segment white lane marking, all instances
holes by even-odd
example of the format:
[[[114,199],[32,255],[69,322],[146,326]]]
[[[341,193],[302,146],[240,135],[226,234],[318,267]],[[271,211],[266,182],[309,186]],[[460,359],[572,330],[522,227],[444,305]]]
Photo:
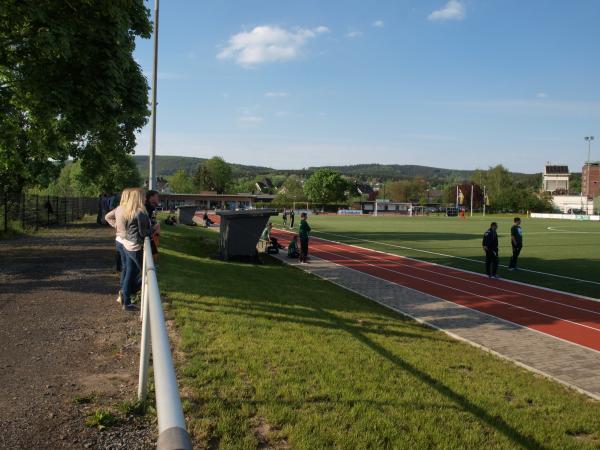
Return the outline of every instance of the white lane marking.
[[[382,260],[388,262],[398,267],[403,267],[414,270],[431,273],[436,275],[459,280],[469,283],[478,285],[500,291],[518,295],[522,297],[529,297],[529,298],[566,307],[583,311],[600,316],[600,311],[596,311],[589,309],[564,303],[563,302],[544,298],[533,295],[504,288],[472,280],[467,279],[450,274],[414,266],[399,266],[399,260],[385,259]],[[381,261],[375,257],[361,252],[361,255],[366,256],[374,260]],[[452,267],[445,266],[444,269],[452,270]],[[583,300],[577,297],[573,297],[574,300]],[[396,255],[397,258],[402,259],[402,257]],[[374,252],[376,251],[370,250],[370,251]],[[427,264],[431,264],[426,262],[425,262]]]
[[[346,260],[353,261],[360,264],[365,264],[374,268],[394,273],[428,283],[436,285],[459,292],[483,299],[489,301],[506,305],[506,306],[526,311],[535,314],[570,323],[576,326],[587,328],[595,332],[600,333],[600,328],[597,328],[572,321],[571,320],[533,310],[525,307],[514,305],[513,304],[461,289],[427,279],[399,272],[383,267],[372,264],[343,255],[325,250],[320,250],[321,252],[340,257]]]
[[[336,236],[348,239],[352,239],[365,242],[408,250],[415,251],[440,256],[463,260],[472,262],[481,263],[481,261],[470,258],[462,257],[419,249],[371,240],[362,238],[357,238],[340,234],[315,230],[313,228],[312,232],[328,235]],[[519,268],[520,271],[550,276],[584,283],[588,283],[600,286],[600,282],[582,279],[556,274],[538,271],[530,269]],[[509,267],[500,263],[499,267]]]

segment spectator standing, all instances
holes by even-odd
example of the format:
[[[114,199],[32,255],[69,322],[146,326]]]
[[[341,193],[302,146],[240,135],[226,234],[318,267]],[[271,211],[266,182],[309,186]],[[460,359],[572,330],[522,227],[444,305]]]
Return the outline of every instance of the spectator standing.
[[[154,190],[150,190],[146,193],[146,197],[145,206],[146,210],[151,223],[152,230],[151,241],[152,253],[154,258],[156,259],[158,255],[158,250],[160,230],[160,225],[157,219],[157,208],[159,204],[159,195],[158,191]]]
[[[307,221],[307,212],[301,212],[301,219],[299,227],[300,247],[300,264],[307,264],[308,251],[309,241],[309,236],[311,229]]]
[[[520,253],[522,249],[523,243],[521,220],[519,217],[515,217],[513,225],[511,228],[511,237],[512,255],[509,264],[509,271],[517,270],[517,264]]]
[[[130,189],[125,189],[121,196],[121,204],[111,211],[105,216],[105,220],[111,227],[115,228],[116,234],[116,250],[117,268],[120,272],[120,285],[117,301],[118,303],[122,303],[127,262],[124,244],[125,244],[126,234],[126,223],[123,214],[123,205],[127,202]]]
[[[291,209],[289,214],[290,222],[290,228],[292,228],[292,230],[294,226],[295,214],[294,209]]]
[[[144,239],[151,236],[151,222],[144,205],[144,199],[143,192],[140,188],[130,189],[127,200],[123,205],[123,217],[125,221],[126,236],[123,244],[126,257],[126,269],[122,299],[123,303],[123,309],[128,310],[133,310],[138,309],[131,302],[131,296],[138,292],[141,287],[141,277]]]
[[[490,279],[491,278],[498,279],[497,272],[499,259],[498,254],[498,247],[497,222],[492,222],[489,229],[484,234],[482,243],[483,249],[485,252],[485,263],[486,273]]]
[[[288,213],[286,209],[284,209],[282,214],[283,226],[285,228],[287,228],[287,221]]]

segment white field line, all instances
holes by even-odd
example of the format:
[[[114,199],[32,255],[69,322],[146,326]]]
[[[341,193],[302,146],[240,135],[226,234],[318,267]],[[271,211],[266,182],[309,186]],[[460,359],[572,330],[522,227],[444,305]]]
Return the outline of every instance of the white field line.
[[[346,245],[358,249],[371,251],[382,254],[401,258],[422,263],[425,262],[434,266],[445,268],[449,268],[458,271],[471,274],[483,278],[487,278],[487,276],[481,273],[472,271],[465,269],[441,264],[429,261],[425,261],[414,258],[370,248],[344,242],[321,238],[316,238],[323,241]],[[579,298],[591,301],[600,302],[600,299],[550,288],[509,279],[503,279],[504,282],[513,284],[520,285],[547,291]],[[277,230],[290,234],[296,234],[293,231],[282,229]],[[476,261],[480,263],[482,261]]]
[[[532,299],[544,302],[551,303],[562,306],[563,307],[575,309],[600,316],[600,311],[596,311],[581,307],[567,304],[562,302],[540,297],[533,295],[483,283],[478,281],[462,278],[457,276],[415,266],[406,266],[406,269],[426,272],[440,276],[453,279],[460,280],[464,282],[477,285],[504,292],[518,295],[522,297],[528,297]],[[367,254],[361,253],[361,256],[365,256],[370,258],[375,261],[384,261],[392,264],[395,266],[402,267],[404,266],[398,266],[399,260],[403,257],[396,255],[397,259],[396,260],[388,259],[379,260]],[[452,270],[452,267],[446,267],[447,269]],[[581,300],[577,297],[572,297],[577,300]]]
[[[558,227],[547,227],[547,230],[556,232],[560,234],[600,234],[600,232],[596,231],[579,231],[563,230]],[[540,234],[546,234],[544,233],[537,233]],[[532,233],[528,233],[526,234],[530,234]]]
[[[337,253],[325,250],[318,250],[318,251],[343,258],[360,264],[365,264],[374,268],[394,273],[427,283],[439,286],[486,300],[496,303],[502,304],[506,306],[526,311],[535,314],[553,319],[570,323],[578,327],[587,328],[595,332],[600,333],[600,328],[597,328],[579,323],[563,318],[531,309],[516,305],[479,294],[454,287],[448,285],[412,275],[407,274],[356,259]]]
[[[480,260],[441,253],[392,244],[361,238],[357,238],[341,234],[314,230],[312,230],[316,233],[334,236],[366,242],[374,244],[414,251],[440,256],[463,260],[472,262],[481,263]],[[519,268],[520,271],[533,273],[575,281],[579,282],[592,284],[600,286],[600,282],[582,279],[561,275],[533,270],[529,269]],[[499,267],[508,267],[508,266],[500,264]],[[349,246],[353,244],[345,244]]]
[[[483,345],[461,336],[455,333],[431,323],[424,319],[387,304],[379,299],[349,287],[333,279],[311,271],[309,266],[303,266],[280,257],[277,258],[284,263],[302,270],[320,278],[330,282],[346,290],[371,300],[390,310],[412,319],[419,323],[440,331],[455,339],[473,346],[501,358],[512,362],[518,366],[558,382],[579,392],[600,401],[600,395],[595,394],[569,382],[529,365],[519,361]],[[425,294],[410,287],[402,286],[402,288],[425,295],[437,300],[452,304],[457,307],[472,311],[478,314],[484,315],[498,321],[504,322],[553,339],[591,351],[595,352],[600,354],[600,351],[551,335],[541,331],[524,326],[463,305],[457,304],[430,294]],[[386,283],[394,285],[397,284],[337,263],[332,261],[325,260],[317,257],[313,257],[347,270],[353,271]]]

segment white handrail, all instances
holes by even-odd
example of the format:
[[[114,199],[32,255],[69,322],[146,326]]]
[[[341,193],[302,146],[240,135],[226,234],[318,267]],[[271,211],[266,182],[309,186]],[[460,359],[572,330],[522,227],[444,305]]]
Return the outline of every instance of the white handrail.
[[[189,435],[186,430],[185,423],[170,347],[167,330],[164,318],[156,272],[151,249],[150,239],[146,238],[144,244],[141,300],[142,333],[141,340],[139,381],[138,392],[138,399],[143,402],[147,395],[150,346],[152,351],[159,436],[157,446],[157,450],[192,450],[192,445]]]

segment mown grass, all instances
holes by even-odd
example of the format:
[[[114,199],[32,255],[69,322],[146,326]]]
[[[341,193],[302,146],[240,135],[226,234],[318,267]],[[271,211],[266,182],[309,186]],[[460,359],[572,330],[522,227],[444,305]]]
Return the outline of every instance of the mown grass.
[[[510,230],[513,218],[503,215],[466,218],[389,216],[367,217],[324,215],[312,216],[310,221],[314,236],[343,242],[468,270],[482,272],[484,258],[481,244],[483,232],[488,228],[491,221],[497,221],[500,245],[500,263],[507,266],[511,255]],[[500,267],[500,276],[514,280],[593,297],[600,298],[600,288],[598,284],[580,282],[573,279],[557,277],[550,274],[598,282],[600,271],[600,222],[560,220],[530,219],[523,217],[524,247],[519,260],[519,267],[544,273],[535,273],[526,271],[510,272]]]
[[[340,448],[404,449],[409,448],[597,448],[600,444],[600,404],[570,390],[392,312],[372,302],[298,270],[270,260],[261,265],[226,263],[210,258],[216,254],[216,233],[195,228],[163,226],[158,275],[161,289],[170,306],[180,338],[178,348],[182,356],[178,368],[189,427],[198,448],[251,449],[267,447],[305,449]]]

